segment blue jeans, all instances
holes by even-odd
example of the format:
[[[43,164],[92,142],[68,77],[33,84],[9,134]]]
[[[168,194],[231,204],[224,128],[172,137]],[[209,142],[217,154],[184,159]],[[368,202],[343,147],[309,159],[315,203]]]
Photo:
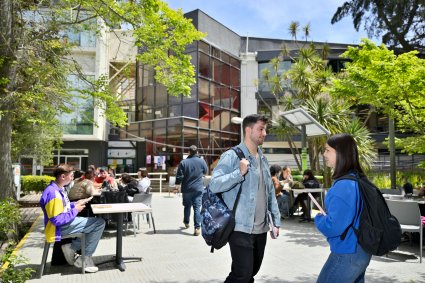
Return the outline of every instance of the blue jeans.
[[[86,256],[92,256],[96,249],[105,227],[105,222],[103,218],[95,217],[76,217],[73,221],[61,227],[61,235],[67,235],[75,233],[85,233],[85,250]],[[75,251],[81,250],[81,243],[80,238],[77,238],[72,241],[71,248]]]
[[[352,254],[339,254],[331,253],[328,258],[320,273],[318,278],[317,283],[339,283],[337,282],[346,283],[363,283],[366,269],[369,264],[371,258],[371,254],[366,253],[358,244],[356,253]]]
[[[200,228],[201,224],[201,217],[200,212],[202,197],[202,191],[191,191],[193,192],[188,192],[182,193],[183,197],[182,196],[183,201],[184,211],[184,217],[183,221],[185,224],[189,224],[190,220],[190,215],[192,206],[193,206],[194,214],[194,227],[196,228]]]
[[[289,208],[289,196],[285,194],[282,195],[277,197],[276,198],[278,205],[281,216],[285,215],[289,216],[290,213]]]

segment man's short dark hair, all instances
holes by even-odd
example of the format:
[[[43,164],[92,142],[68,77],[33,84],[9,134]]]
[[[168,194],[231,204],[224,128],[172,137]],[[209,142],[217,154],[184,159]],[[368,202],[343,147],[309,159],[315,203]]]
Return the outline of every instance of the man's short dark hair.
[[[267,124],[269,121],[269,120],[266,116],[258,114],[253,114],[246,116],[243,120],[242,125],[244,133],[245,133],[245,128],[247,127],[251,127],[259,121],[261,121]]]
[[[189,149],[189,154],[191,155],[195,155],[197,152],[198,151],[197,146],[193,145],[191,145]]]
[[[60,164],[56,166],[53,172],[54,177],[56,178],[60,176],[62,174],[70,173],[70,172],[74,171],[74,168],[71,166],[67,164]]]

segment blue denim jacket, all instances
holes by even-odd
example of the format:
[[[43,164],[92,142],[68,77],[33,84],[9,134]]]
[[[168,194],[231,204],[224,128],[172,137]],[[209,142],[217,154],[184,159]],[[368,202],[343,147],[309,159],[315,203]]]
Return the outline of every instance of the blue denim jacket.
[[[234,185],[242,182],[244,177],[240,174],[239,159],[234,150],[229,150],[222,154],[217,166],[214,168],[211,180],[209,186],[212,192],[217,193],[222,193],[223,200],[230,209],[232,209],[240,186],[238,185],[231,189]],[[246,233],[251,233],[253,228],[255,212],[256,199],[259,183],[259,177],[255,170],[249,170],[245,176],[245,180],[242,184],[242,189],[235,215],[235,231],[240,231]],[[260,149],[259,154],[262,164],[262,168],[265,184],[267,199],[267,208],[272,213],[274,225],[280,228],[280,214],[275,196],[267,159],[263,155]],[[255,157],[251,156],[247,148],[243,142],[237,146],[241,148],[251,167],[259,166],[256,161]]]

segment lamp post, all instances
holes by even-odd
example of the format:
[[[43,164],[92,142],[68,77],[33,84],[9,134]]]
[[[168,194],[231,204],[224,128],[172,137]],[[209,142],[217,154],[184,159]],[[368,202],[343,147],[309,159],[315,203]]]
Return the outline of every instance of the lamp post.
[[[307,168],[307,144],[306,140],[308,136],[315,136],[330,135],[330,132],[325,128],[303,109],[299,108],[291,110],[281,113],[281,117],[291,125],[299,129],[301,133],[301,143],[302,149],[301,158],[302,162],[301,166],[303,171]]]
[[[240,125],[240,129],[241,143],[243,140],[243,128],[242,128],[243,126],[242,121],[243,123],[243,118],[239,117],[232,117],[231,120],[231,122],[235,124],[239,124]]]

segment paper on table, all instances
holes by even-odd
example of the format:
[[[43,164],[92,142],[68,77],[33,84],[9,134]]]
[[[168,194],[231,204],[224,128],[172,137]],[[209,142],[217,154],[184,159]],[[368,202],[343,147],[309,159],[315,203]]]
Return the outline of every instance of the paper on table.
[[[316,200],[313,195],[309,192],[308,195],[316,206],[319,208],[320,212],[324,215],[326,215],[326,213]]]

